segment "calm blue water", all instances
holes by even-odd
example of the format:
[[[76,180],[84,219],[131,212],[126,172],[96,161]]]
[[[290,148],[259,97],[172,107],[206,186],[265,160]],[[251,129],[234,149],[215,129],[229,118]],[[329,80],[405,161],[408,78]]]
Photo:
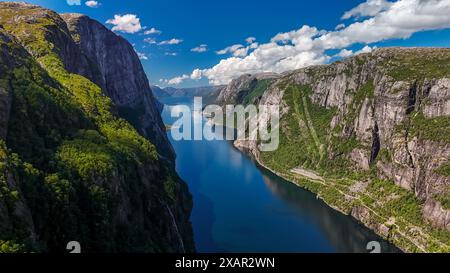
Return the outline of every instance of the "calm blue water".
[[[338,252],[366,252],[367,242],[375,240],[381,242],[383,253],[397,250],[382,240],[372,232],[358,224],[353,218],[343,215],[330,208],[313,194],[298,187],[257,167],[251,159],[234,148],[230,142],[224,141],[174,141],[169,131],[169,137],[177,154],[177,170],[182,179],[186,181],[193,196],[194,206],[191,218],[197,250],[201,252]],[[166,124],[173,124],[174,120],[170,116],[170,108],[178,104],[190,104],[190,98],[163,100],[166,105],[162,115]]]

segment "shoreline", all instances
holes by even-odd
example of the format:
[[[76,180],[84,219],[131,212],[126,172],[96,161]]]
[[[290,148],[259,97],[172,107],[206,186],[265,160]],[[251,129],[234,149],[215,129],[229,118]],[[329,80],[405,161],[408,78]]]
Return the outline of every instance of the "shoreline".
[[[397,248],[404,253],[410,253],[405,248],[398,244],[394,241],[386,237],[375,229],[367,225],[359,219],[355,217],[350,213],[350,214],[344,211],[336,205],[331,204],[324,199],[320,194],[313,191],[301,185],[280,173],[274,170],[267,166],[256,156],[249,149],[245,148],[247,147],[237,146],[232,142],[232,146],[241,152],[249,156],[255,162],[257,167],[261,168],[286,181],[294,185],[315,195],[317,199],[319,199],[324,202],[327,206],[340,213],[346,216],[351,217],[355,220],[361,225],[375,233],[379,237],[395,246]],[[304,179],[311,181],[312,180],[304,176]]]

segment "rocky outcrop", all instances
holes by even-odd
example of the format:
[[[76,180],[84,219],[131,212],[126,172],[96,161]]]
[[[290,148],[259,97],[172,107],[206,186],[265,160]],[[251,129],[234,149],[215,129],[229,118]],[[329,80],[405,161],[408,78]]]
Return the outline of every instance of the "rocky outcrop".
[[[67,24],[73,38],[89,61],[86,65],[78,64],[72,70],[88,78],[101,87],[119,108],[119,113],[132,122],[143,135],[147,137],[157,146],[160,153],[172,159],[174,158],[174,152],[167,138],[164,125],[161,119],[159,110],[161,106],[153,96],[148,80],[138,56],[133,47],[129,42],[109,30],[98,22],[84,15],[78,14],[62,14],[61,16]]]
[[[282,113],[282,123],[281,134],[289,134],[288,120],[295,117],[292,107],[308,107],[307,101],[333,115],[323,132],[323,145],[327,147],[325,160],[311,152],[310,165],[318,166],[349,160],[345,168],[339,167],[340,172],[347,170],[364,171],[374,168],[379,178],[386,179],[414,193],[421,202],[440,203],[435,200],[437,196],[448,199],[450,195],[450,178],[436,172],[438,168],[450,161],[450,138],[446,135],[449,131],[450,77],[449,69],[442,66],[450,61],[450,49],[404,48],[386,48],[357,56],[325,66],[316,66],[285,73],[281,77],[273,79],[258,103],[280,105]],[[241,102],[240,98],[255,77],[245,75],[230,83],[220,96],[222,100]],[[446,220],[442,220],[448,210],[441,213],[432,213],[429,207],[423,210],[424,217],[442,228],[447,228]],[[251,150],[254,155],[259,155],[256,142],[237,141],[235,145]],[[292,97],[307,94],[306,100],[292,104]],[[259,122],[268,123],[267,116],[261,115]],[[289,91],[288,98],[286,90],[294,86],[298,91]],[[297,150],[292,146],[292,154]],[[324,171],[330,171],[328,166]],[[298,109],[300,113],[305,109]]]
[[[450,116],[450,99],[449,101],[450,93],[450,79],[441,79],[434,83],[433,85],[429,86],[427,91],[429,91],[427,98],[429,101],[424,107],[423,112],[426,117],[430,118],[442,116]]]
[[[450,211],[445,209],[441,206],[439,202],[438,202],[434,200],[430,199],[425,203],[424,207],[423,216],[435,226],[440,227],[445,227],[446,229],[450,229],[449,224],[450,226]]]
[[[261,73],[256,75],[247,74],[243,75],[238,78],[231,81],[229,85],[222,87],[218,96],[217,102],[222,104],[231,103],[236,103],[241,101],[249,92],[255,85],[258,81],[266,79],[274,79],[278,77],[278,75],[274,73]]]

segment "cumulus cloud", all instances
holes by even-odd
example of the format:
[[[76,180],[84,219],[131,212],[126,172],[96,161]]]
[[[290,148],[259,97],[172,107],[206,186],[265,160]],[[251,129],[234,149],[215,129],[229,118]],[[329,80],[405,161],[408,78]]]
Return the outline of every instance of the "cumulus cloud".
[[[236,44],[225,48],[216,52],[216,54],[220,55],[231,54],[235,57],[244,57],[248,55],[249,50],[254,49],[255,49],[258,47],[258,43],[256,43],[254,42],[247,46],[245,46],[241,44]]]
[[[98,8],[101,4],[97,1],[87,1],[86,0],[85,5],[91,8]]]
[[[238,50],[244,47],[244,46],[240,44],[236,44],[231,46],[230,46],[216,52],[219,55],[224,55],[229,53],[233,53]]]
[[[162,33],[163,32],[159,30],[153,27],[143,33],[146,35],[158,34],[158,35]]]
[[[208,51],[208,45],[204,44],[202,44],[197,47],[191,49],[192,52],[202,53]]]
[[[193,80],[200,80],[202,77],[202,71],[199,69],[195,69],[192,73],[190,77]]]
[[[223,59],[215,66],[205,69],[197,69],[192,72],[190,77],[184,77],[184,80],[204,77],[208,78],[211,84],[227,84],[231,80],[245,73],[276,72],[280,73],[286,71],[329,62],[332,57],[327,55],[327,50],[341,50],[338,54],[342,57],[372,51],[370,44],[390,39],[406,39],[416,32],[450,28],[450,0],[400,0],[393,2],[369,0],[359,6],[347,12],[344,17],[365,16],[364,20],[354,22],[347,26],[343,26],[333,31],[320,30],[315,27],[306,25],[297,30],[277,34],[267,43],[253,45],[253,49],[250,51],[251,44],[246,47],[240,44],[233,45],[217,52],[219,55],[230,54],[232,55]],[[360,50],[353,52],[347,48],[359,44],[367,45]],[[369,8],[378,2],[378,8]]]
[[[345,58],[349,57],[353,55],[353,51],[351,50],[344,49],[342,50],[337,54],[336,53],[335,57]]]
[[[171,79],[167,81],[168,84],[173,85],[178,85],[182,83],[183,81],[190,78],[188,75],[181,75],[183,76],[176,77]]]
[[[339,53],[333,56],[333,57],[344,58],[350,57],[356,55],[362,54],[365,53],[369,53],[373,51],[373,50],[377,48],[376,46],[372,47],[366,45],[366,46],[359,50],[355,52],[354,52],[351,50],[346,49],[342,49]]]
[[[128,14],[124,15],[116,15],[115,14],[114,19],[110,19],[105,22],[108,24],[114,25],[112,29],[113,31],[117,31],[127,33],[134,33],[138,32],[142,30],[142,26],[140,22],[140,20],[136,15],[132,14]]]
[[[253,44],[256,40],[256,38],[254,37],[249,37],[245,40],[247,43],[248,44]]]
[[[81,5],[81,0],[67,0],[67,2],[66,0],[67,4],[72,6],[75,5]]]
[[[160,45],[176,45],[181,43],[184,41],[181,39],[177,39],[173,38],[173,39],[162,41],[157,44]]]
[[[337,25],[335,28],[335,30],[339,30],[345,28],[346,25],[342,23],[342,24]]]
[[[366,46],[360,50],[356,52],[355,52],[354,56],[355,55],[366,53],[369,53],[373,51],[373,50],[377,48],[376,46],[372,47],[368,46]]]
[[[360,18],[358,17],[363,17],[374,16],[381,12],[389,9],[393,4],[394,3],[384,0],[367,0],[369,1],[363,3],[352,9],[346,12],[342,17],[343,20],[352,18],[353,17]]]

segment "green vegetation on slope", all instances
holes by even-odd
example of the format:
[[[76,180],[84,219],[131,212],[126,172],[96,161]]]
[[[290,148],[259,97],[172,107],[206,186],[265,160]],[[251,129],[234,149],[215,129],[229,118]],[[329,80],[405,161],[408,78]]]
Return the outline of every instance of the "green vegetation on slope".
[[[450,163],[449,163],[442,165],[436,172],[439,174],[444,175],[442,176],[450,177]]]
[[[262,80],[258,80],[255,86],[251,88],[247,95],[243,98],[242,103],[245,105],[247,105],[254,102],[255,100],[260,98],[264,93],[267,89],[270,83],[270,80],[264,79]]]
[[[397,50],[394,55],[386,60],[382,65],[387,71],[389,75],[398,81],[410,81],[412,80],[422,82],[426,79],[441,78],[450,76],[450,49],[435,49],[431,50],[427,49],[415,49],[415,51],[411,50]]]
[[[441,142],[450,143],[450,117],[445,117],[427,118],[420,112],[412,112],[411,117],[408,129],[409,133],[412,137],[418,137],[419,139],[423,139]]]
[[[37,17],[31,25],[23,20],[15,24],[7,23],[20,13],[5,9],[0,12],[0,23],[20,40],[20,44],[14,40],[2,46],[7,48],[15,62],[14,68],[9,65],[0,75],[1,83],[10,83],[13,99],[7,142],[8,149],[3,145],[0,151],[0,189],[1,199],[8,204],[8,211],[12,214],[19,201],[25,199],[33,217],[34,231],[40,236],[36,242],[30,234],[29,224],[13,218],[11,232],[0,235],[0,252],[37,251],[63,251],[68,240],[74,238],[82,242],[84,251],[162,251],[170,248],[164,240],[163,230],[155,228],[165,212],[159,211],[149,215],[152,204],[147,200],[176,200],[180,185],[177,176],[160,162],[154,145],[138,134],[129,123],[113,114],[112,103],[99,87],[84,77],[68,72],[62,60],[60,43],[71,39],[61,20],[56,14],[49,12],[43,17]],[[119,202],[129,202],[128,225],[115,225]],[[7,185],[7,175],[12,175],[21,189]],[[35,11],[25,10],[19,15],[32,16]],[[53,40],[55,33],[68,36]],[[147,180],[162,187],[148,185]],[[152,229],[152,237],[147,235]],[[2,67],[7,65],[0,60]],[[22,49],[22,44],[28,52]],[[123,200],[124,196],[130,200]]]
[[[286,114],[286,118],[282,118],[280,126],[280,146],[276,151],[272,152],[262,153],[263,160],[273,168],[277,170],[291,169],[300,166],[315,169],[324,157],[325,148],[324,148],[326,132],[334,113],[334,109],[328,109],[316,105],[312,103],[309,97],[311,90],[305,86],[289,86],[286,90],[284,99],[289,107],[290,113]],[[296,150],[293,154],[292,147],[296,147]]]

